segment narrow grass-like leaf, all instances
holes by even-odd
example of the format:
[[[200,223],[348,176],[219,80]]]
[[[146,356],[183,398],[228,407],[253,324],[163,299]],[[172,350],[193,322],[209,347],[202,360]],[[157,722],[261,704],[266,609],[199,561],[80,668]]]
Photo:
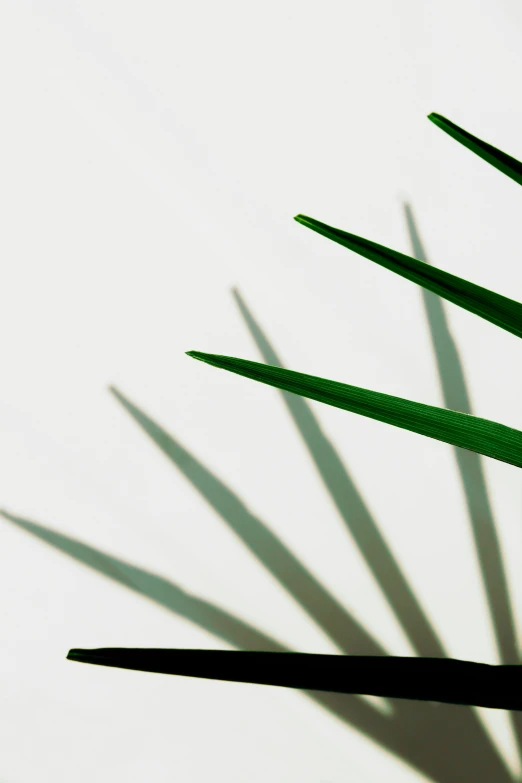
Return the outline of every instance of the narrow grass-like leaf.
[[[516,159],[488,143],[476,137],[441,115],[436,113],[429,113],[428,119],[456,140],[503,173],[518,183],[522,185],[522,163]]]
[[[303,694],[383,748],[437,783],[459,783],[465,779],[478,780],[481,774],[498,783],[514,783],[489,736],[473,711],[469,710],[456,714],[450,705],[431,705],[405,701],[394,705],[394,716],[385,716],[371,705],[356,696],[305,690]],[[0,509],[0,516],[26,532],[85,565],[146,597],[232,646],[247,650],[283,652],[291,651],[277,640],[213,603],[187,592],[169,580],[114,557],[104,552],[49,528]],[[412,745],[410,728],[413,725],[431,739],[428,743]],[[445,750],[445,760],[443,765],[433,749],[442,746]],[[446,771],[446,762],[450,764],[453,774],[449,777]]]
[[[101,648],[92,650],[74,649],[69,651],[67,658],[75,661],[119,668],[208,679],[340,693],[429,701],[512,710],[522,710],[522,666],[497,666],[451,659],[368,656],[347,656],[322,654],[180,649]]]
[[[428,264],[369,240],[337,228],[332,227],[313,218],[299,214],[294,220],[370,260],[392,271],[459,306],[510,332],[518,337],[522,337],[522,304],[513,300]]]
[[[522,432],[496,422],[462,413],[424,404],[382,393],[282,368],[233,357],[190,351],[187,355],[216,367],[221,368],[283,390],[361,415],[479,453],[522,468]]]

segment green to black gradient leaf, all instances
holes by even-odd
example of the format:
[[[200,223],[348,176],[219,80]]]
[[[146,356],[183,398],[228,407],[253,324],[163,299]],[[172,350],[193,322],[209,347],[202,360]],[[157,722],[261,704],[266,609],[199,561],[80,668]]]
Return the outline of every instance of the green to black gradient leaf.
[[[372,261],[392,271],[459,306],[483,318],[517,336],[522,338],[522,304],[421,261],[364,238],[330,226],[313,218],[300,214],[293,219],[305,226]]]
[[[435,113],[429,113],[428,119],[456,140],[503,173],[518,183],[522,185],[522,163],[514,158],[488,143],[474,136],[451,121],[439,114]]]
[[[187,355],[216,367],[230,371],[277,388],[430,437],[522,468],[522,432],[499,423],[467,414],[436,407],[338,382],[273,366],[233,357],[190,351]]]
[[[210,679],[331,692],[439,702],[511,710],[522,710],[522,666],[493,666],[479,663],[449,659],[372,656],[351,656],[296,653],[178,649],[101,648],[92,650],[73,649],[68,652],[68,659],[92,664],[150,672]]]
[[[370,740],[376,743],[431,780],[440,783],[460,783],[464,780],[493,780],[497,783],[513,783],[513,779],[484,728],[473,711],[469,710],[455,712],[451,705],[403,701],[393,704],[393,715],[384,715],[360,697],[319,691],[303,690],[304,695]],[[145,597],[206,631],[233,647],[248,650],[282,652],[291,652],[282,643],[210,601],[187,592],[174,582],[30,520],[2,511],[0,515],[20,529],[86,566]],[[412,727],[418,732],[422,730],[429,739],[426,743],[411,743]],[[432,749],[443,746],[443,758]],[[369,645],[365,654],[375,655]]]

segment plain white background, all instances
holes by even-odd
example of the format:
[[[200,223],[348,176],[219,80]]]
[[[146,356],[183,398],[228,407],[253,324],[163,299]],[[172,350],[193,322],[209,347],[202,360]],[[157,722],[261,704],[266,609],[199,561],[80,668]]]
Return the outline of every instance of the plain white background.
[[[410,200],[432,264],[522,301],[520,245],[521,188],[429,123],[426,114],[437,112],[522,160],[521,49],[522,16],[515,0],[293,2],[123,2],[119,0],[5,0],[0,16],[1,123],[0,505],[171,581],[192,594],[207,599],[301,652],[339,651],[135,424],[106,389],[112,383],[214,471],[284,542],[393,655],[412,655],[412,649],[338,515],[276,391],[194,361],[184,351],[199,350],[261,360],[230,293],[236,285],[287,367],[440,406],[442,399],[419,288],[295,223],[299,211],[409,254],[410,248],[401,201]],[[51,781],[298,781],[305,783],[384,780],[405,783],[425,778],[295,691],[87,667],[64,659],[70,647],[143,646],[227,648],[209,633],[87,568],[1,518],[0,779],[3,783]],[[499,662],[452,449],[444,444],[312,402],[312,409],[338,450],[451,656],[491,663]],[[448,303],[446,311],[463,359],[475,414],[522,429],[520,347],[515,337]],[[483,459],[517,616],[522,617],[522,491],[517,468]],[[513,772],[520,768],[506,712],[479,710]]]

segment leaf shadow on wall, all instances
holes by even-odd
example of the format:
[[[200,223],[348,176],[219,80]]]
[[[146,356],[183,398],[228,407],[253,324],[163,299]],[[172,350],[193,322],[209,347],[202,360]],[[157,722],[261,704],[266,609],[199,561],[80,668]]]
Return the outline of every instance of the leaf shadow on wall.
[[[305,694],[401,760],[438,783],[459,783],[467,779],[483,783],[508,783],[514,779],[475,711],[468,707],[438,703],[391,700],[392,714],[386,714],[359,696],[305,690]],[[117,400],[241,541],[342,652],[349,655],[388,655],[379,643],[322,584],[230,487],[198,460],[186,447],[162,428],[114,387],[110,389]],[[305,399],[286,392],[279,392],[304,444],[350,536],[364,558],[382,592],[417,654],[424,657],[447,657],[446,652],[343,461]],[[173,582],[42,525],[7,512],[1,512],[7,520],[61,552],[190,621],[238,649],[280,652],[289,651],[287,647],[257,628],[208,601],[187,593]],[[457,460],[502,663],[518,662],[511,603],[481,462],[478,454],[455,448]],[[449,329],[442,302],[434,293],[422,292],[446,407],[470,413],[469,397],[458,351]],[[264,361],[282,367],[281,361],[238,290],[232,292],[242,317]],[[404,206],[413,251],[419,260],[426,260],[410,205]],[[522,714],[510,712],[520,748]]]

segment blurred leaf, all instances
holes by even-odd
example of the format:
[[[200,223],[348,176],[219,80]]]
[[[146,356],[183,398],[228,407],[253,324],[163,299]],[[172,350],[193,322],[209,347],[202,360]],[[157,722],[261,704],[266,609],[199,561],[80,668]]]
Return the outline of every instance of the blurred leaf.
[[[520,691],[522,672],[520,666],[495,666],[479,663],[450,659],[368,656],[348,656],[299,653],[178,649],[102,648],[94,650],[73,649],[68,652],[68,659],[92,664],[159,673],[210,679],[332,692],[438,702],[512,710],[522,710],[522,697]]]
[[[277,388],[371,418],[476,452],[522,468],[522,432],[496,422],[462,413],[432,406],[318,377],[234,357],[190,351],[187,355],[216,367],[230,371]]]
[[[298,222],[372,261],[392,271],[459,306],[510,332],[518,337],[522,337],[522,304],[423,262],[374,242],[328,225],[310,217],[299,214],[294,219]]]
[[[192,623],[221,640],[234,646],[283,652],[286,648],[278,641],[270,637],[261,630],[216,604],[192,594],[174,582],[148,570],[141,568],[72,537],[27,519],[0,509],[0,516],[41,541],[85,566],[144,597]]]
[[[522,164],[521,162],[486,142],[474,136],[451,121],[439,114],[435,113],[428,114],[428,119],[456,140],[503,173],[518,183],[522,185]]]
[[[456,448],[455,455],[465,498],[482,579],[499,651],[500,663],[513,665],[519,661],[514,615],[499,537],[487,486],[486,478],[480,456],[473,452]],[[421,289],[445,408],[473,415],[470,395],[459,347],[450,327],[446,313],[445,304],[440,298],[425,289]],[[410,204],[404,204],[405,213],[413,254],[419,260],[429,263]],[[518,730],[522,749],[522,714],[516,713],[513,717],[520,722]]]
[[[322,629],[342,651],[349,653],[379,655],[385,652],[381,646],[308,569],[271,529],[261,519],[251,512],[239,495],[238,495],[176,439],[138,408],[115,387],[110,387],[110,391],[145,432],[191,483],[198,492],[221,517],[258,560],[301,607]]]
[[[317,417],[312,408],[303,397],[282,391],[281,395],[326,488],[374,577],[417,655],[428,657],[447,657],[443,645],[413,590],[406,575],[391,549],[331,439],[325,434]],[[283,368],[281,361],[237,289],[233,294],[247,326],[265,362],[269,365]],[[357,650],[351,645],[349,649],[340,645],[341,650],[349,654],[377,654],[369,649]]]
[[[496,783],[512,783],[512,779],[489,735],[471,710],[457,716],[450,705],[410,702],[393,703],[393,715],[384,715],[357,695],[305,690],[302,693],[367,737],[438,783],[458,783],[467,777],[477,781],[481,772]],[[2,510],[0,515],[17,527],[88,567],[164,607],[233,646],[257,651],[290,652],[287,647],[261,630],[213,603],[185,591],[180,586],[161,576],[140,568],[50,528]],[[412,730],[418,731],[420,726],[431,743],[411,745]],[[444,759],[430,751],[430,746],[441,746],[445,749]]]

